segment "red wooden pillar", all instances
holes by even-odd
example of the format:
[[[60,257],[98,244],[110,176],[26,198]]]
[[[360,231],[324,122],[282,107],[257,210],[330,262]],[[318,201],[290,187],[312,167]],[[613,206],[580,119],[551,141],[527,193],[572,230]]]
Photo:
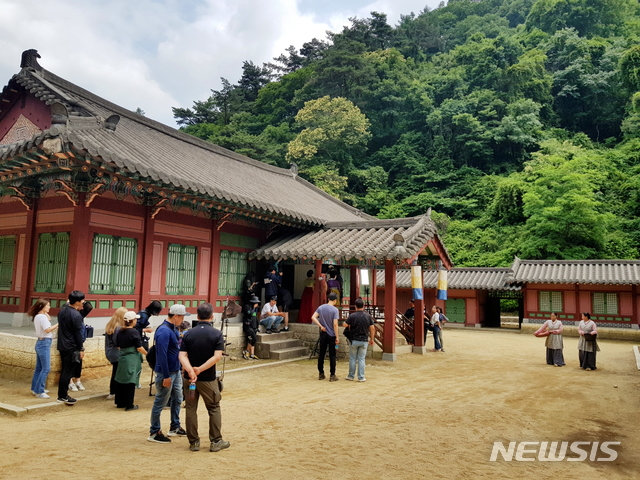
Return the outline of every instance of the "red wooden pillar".
[[[151,286],[153,266],[153,253],[154,247],[153,243],[155,223],[155,219],[151,217],[151,207],[147,206],[145,213],[145,225],[143,243],[142,275],[141,284],[140,303],[137,307],[137,310],[143,310],[151,301]]]
[[[350,294],[349,292],[350,300],[350,305],[354,305],[356,300],[360,295],[360,285],[359,268],[356,266],[350,266]]]
[[[89,283],[92,260],[92,238],[89,231],[90,210],[85,205],[85,193],[78,193],[78,204],[74,209],[73,225],[70,239],[68,272],[66,284],[66,292],[67,294],[75,290],[79,290],[87,294],[89,289]]]
[[[384,310],[385,320],[383,336],[383,360],[396,361],[395,344],[395,332],[396,296],[396,269],[394,260],[385,260],[385,303]]]
[[[375,265],[373,265],[370,278],[371,284],[370,288],[371,294],[371,301],[372,305],[377,305],[377,271],[375,267]],[[394,267],[394,271],[395,273],[395,269]]]
[[[23,326],[27,320],[27,315],[21,312],[26,312],[30,305],[31,292],[35,281],[35,275],[36,259],[35,255],[36,235],[35,229],[36,227],[37,209],[40,199],[34,199],[32,207],[27,211],[26,230],[23,240],[18,234],[18,255],[22,254],[22,258],[18,259],[16,263],[16,290],[20,307],[20,312],[15,314],[12,323],[13,326]]]
[[[315,259],[315,283],[313,295],[313,307],[314,313],[319,306],[325,302],[325,299],[322,299],[322,282],[321,278],[322,272],[322,259]]]
[[[220,264],[220,232],[217,225],[218,221],[212,221],[211,252],[211,262],[209,288],[209,301],[215,308],[216,304],[216,299],[218,295],[218,288]],[[256,296],[260,297],[260,292],[258,291]]]

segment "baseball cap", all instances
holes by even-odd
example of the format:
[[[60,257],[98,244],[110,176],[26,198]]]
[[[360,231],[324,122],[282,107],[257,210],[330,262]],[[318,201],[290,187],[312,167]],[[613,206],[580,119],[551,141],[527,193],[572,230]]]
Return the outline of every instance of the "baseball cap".
[[[169,312],[170,315],[176,315],[189,316],[192,314],[187,312],[185,306],[181,304],[175,304],[170,307]]]
[[[140,318],[140,315],[138,315],[133,311],[128,311],[124,314],[123,319],[126,321],[130,321],[134,319]]]

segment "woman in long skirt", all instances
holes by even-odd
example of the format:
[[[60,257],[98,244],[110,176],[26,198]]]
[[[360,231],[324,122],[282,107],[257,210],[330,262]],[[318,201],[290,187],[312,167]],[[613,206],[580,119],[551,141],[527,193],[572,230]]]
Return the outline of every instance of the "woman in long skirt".
[[[582,314],[582,318],[579,324],[578,330],[580,337],[578,344],[580,367],[588,371],[596,370],[596,352],[600,350],[596,340],[597,330],[595,322],[590,319],[590,314],[586,312]]]
[[[562,336],[563,326],[561,321],[557,319],[557,315],[554,313],[550,313],[550,318],[533,335],[540,336],[547,335],[545,344],[546,348],[546,361],[548,365],[553,365],[560,367],[565,365],[563,354],[563,340]]]
[[[311,318],[314,312],[313,305],[313,294],[315,283],[314,274],[314,270],[308,270],[307,277],[304,282],[304,288],[301,299],[299,312],[297,322],[300,323],[311,323]]]
[[[138,331],[134,328],[138,315],[132,311],[127,311],[124,315],[124,325],[116,337],[116,342],[120,350],[120,356],[115,379],[116,383],[115,403],[118,408],[123,408],[127,411],[135,410],[139,407],[134,404],[135,388],[139,381],[142,365],[142,354],[146,355],[147,352],[142,345],[142,340]]]

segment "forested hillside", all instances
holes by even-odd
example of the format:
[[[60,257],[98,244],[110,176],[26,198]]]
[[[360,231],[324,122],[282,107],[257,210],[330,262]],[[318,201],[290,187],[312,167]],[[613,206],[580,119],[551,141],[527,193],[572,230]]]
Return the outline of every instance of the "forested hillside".
[[[635,0],[452,0],[434,10],[404,16],[396,26],[389,26],[385,14],[373,12],[368,19],[352,19],[350,26],[321,40],[311,39],[299,49],[291,47],[271,64],[260,66],[245,60],[241,79],[235,84],[223,79],[223,88],[188,108],[174,108],[174,116],[186,132],[262,161],[285,167],[297,162],[300,174],[333,195],[381,218],[420,215],[430,207],[457,266],[509,266],[514,256],[535,259],[637,258],[640,250],[640,42],[640,7]],[[264,186],[283,196],[277,185]]]

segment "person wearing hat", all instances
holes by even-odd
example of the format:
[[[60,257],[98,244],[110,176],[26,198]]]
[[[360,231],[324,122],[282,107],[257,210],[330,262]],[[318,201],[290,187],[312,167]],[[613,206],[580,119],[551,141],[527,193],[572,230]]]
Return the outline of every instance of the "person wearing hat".
[[[156,362],[154,370],[156,374],[155,384],[156,393],[151,413],[150,425],[150,436],[146,439],[151,442],[162,443],[170,443],[168,436],[186,436],[186,432],[181,426],[179,417],[181,405],[183,400],[182,389],[183,384],[180,370],[179,351],[179,337],[178,326],[185,320],[185,316],[191,315],[182,304],[175,304],[170,307],[168,318],[156,329],[155,336]],[[166,437],[161,430],[161,412],[168,403],[171,397],[171,418],[170,429]]]
[[[137,410],[138,406],[134,404],[135,390],[139,382],[142,365],[142,354],[146,355],[147,351],[142,344],[142,339],[139,332],[134,328],[139,316],[133,311],[127,311],[123,317],[124,324],[118,332],[116,336],[116,344],[120,350],[120,354],[115,379],[115,403],[118,408],[123,408],[127,411]]]
[[[249,300],[249,303],[245,304],[243,308],[243,331],[247,338],[247,346],[245,350],[243,350],[243,358],[247,359],[258,360],[258,358],[255,354],[255,345],[257,341],[257,334],[259,326],[258,324],[259,300],[257,296],[253,295]]]

